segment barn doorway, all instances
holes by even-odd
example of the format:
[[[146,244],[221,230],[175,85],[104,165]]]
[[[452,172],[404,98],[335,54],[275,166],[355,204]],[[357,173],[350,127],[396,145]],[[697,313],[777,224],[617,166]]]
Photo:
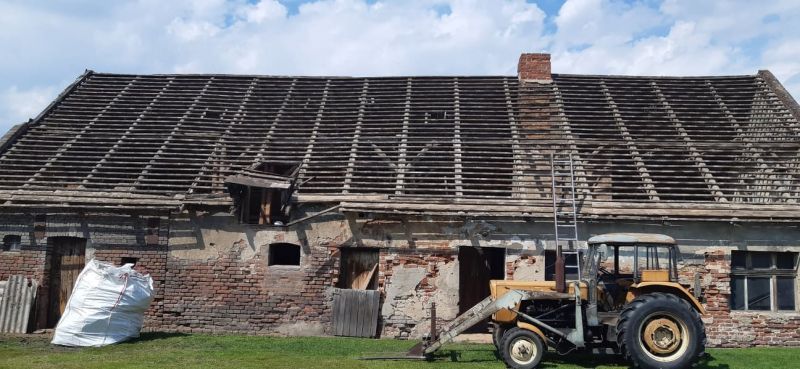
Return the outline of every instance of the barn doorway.
[[[339,279],[337,285],[333,292],[333,307],[332,328],[334,336],[363,337],[377,337],[377,330],[380,313],[380,293],[377,288],[379,261],[379,250],[363,248],[340,248],[341,255]]]
[[[64,311],[68,300],[76,283],[78,276],[85,266],[86,239],[75,237],[51,237],[52,244],[48,251],[50,263],[48,296],[46,328],[51,328],[55,327]]]
[[[463,246],[459,248],[458,258],[459,264],[459,314],[463,313],[490,295],[489,281],[495,279],[504,280],[505,272],[505,248]],[[483,333],[488,332],[488,319],[470,328],[467,332],[472,333]]]
[[[379,251],[376,249],[352,248],[341,248],[341,266],[338,287],[344,289],[369,290],[375,290],[377,287],[377,281],[379,258]]]

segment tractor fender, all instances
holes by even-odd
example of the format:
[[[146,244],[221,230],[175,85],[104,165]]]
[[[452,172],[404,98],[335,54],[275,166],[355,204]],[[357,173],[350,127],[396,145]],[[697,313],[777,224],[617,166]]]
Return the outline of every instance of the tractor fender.
[[[629,303],[637,297],[644,294],[654,292],[661,292],[674,294],[685,300],[698,311],[701,315],[705,315],[706,311],[700,302],[680,284],[673,282],[643,282],[631,285],[631,286],[626,296],[626,303]]]
[[[526,322],[518,321],[517,322],[517,327],[531,331],[538,335],[542,340],[544,342],[553,342],[549,339],[548,339],[540,329],[532,324]]]

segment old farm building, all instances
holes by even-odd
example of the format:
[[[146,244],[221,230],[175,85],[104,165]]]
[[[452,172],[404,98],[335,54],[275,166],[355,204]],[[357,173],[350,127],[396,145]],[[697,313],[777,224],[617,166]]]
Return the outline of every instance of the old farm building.
[[[146,329],[191,332],[239,332],[417,337],[427,331],[428,306],[435,301],[440,319],[449,320],[488,294],[488,279],[551,279],[553,247],[550,153],[573,154],[581,240],[611,231],[664,233],[681,243],[680,281],[702,284],[710,346],[800,345],[797,257],[799,251],[800,108],[770,72],[724,77],[642,77],[551,74],[548,54],[523,54],[517,76],[343,78],[210,75],[126,75],[86,72],[34,120],[15,127],[0,140],[0,280],[19,273],[41,281],[30,329],[54,326],[77,272],[90,257],[117,263],[133,262],[156,279],[156,297],[146,319]],[[352,289],[371,290],[358,305],[352,299]],[[360,318],[343,327],[342,318],[360,308]]]

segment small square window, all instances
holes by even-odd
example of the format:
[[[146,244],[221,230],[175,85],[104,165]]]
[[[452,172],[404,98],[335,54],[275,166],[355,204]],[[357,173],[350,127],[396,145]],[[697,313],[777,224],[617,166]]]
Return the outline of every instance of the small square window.
[[[138,258],[132,257],[122,257],[121,260],[121,265],[132,264],[133,264],[135,267],[138,261]]]
[[[3,251],[19,251],[21,248],[21,236],[17,235],[7,235],[3,237]]]
[[[299,245],[288,243],[274,243],[269,246],[269,258],[268,266],[275,266],[280,265],[289,266],[300,266],[300,261],[301,249]]]

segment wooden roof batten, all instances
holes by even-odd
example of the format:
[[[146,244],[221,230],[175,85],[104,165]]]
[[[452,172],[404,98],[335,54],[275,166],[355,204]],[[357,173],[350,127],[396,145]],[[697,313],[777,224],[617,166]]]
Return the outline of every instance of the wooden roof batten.
[[[458,214],[496,213],[538,216],[539,201],[549,202],[540,182],[550,174],[545,151],[555,149],[572,152],[576,159],[576,190],[584,197],[584,217],[609,217],[615,214],[678,217],[682,208],[701,218],[712,209],[749,209],[755,217],[785,219],[783,208],[757,207],[778,204],[795,207],[800,194],[797,163],[800,156],[800,124],[788,96],[765,76],[689,77],[627,77],[554,74],[551,82],[535,86],[508,76],[325,78],[209,75],[120,75],[89,72],[7,142],[0,154],[0,202],[22,206],[51,202],[89,205],[91,197],[66,196],[64,191],[105,193],[121,206],[144,206],[140,195],[223,207],[229,203],[222,180],[255,163],[285,159],[301,163],[298,201],[345,202],[351,205],[374,201],[374,208],[444,215],[443,209],[427,209],[424,204],[459,204]],[[645,209],[667,204],[659,216]],[[608,185],[599,187],[594,183],[608,179]],[[624,213],[616,207],[627,203]]]
[[[635,141],[631,136],[625,123],[620,114],[619,110],[608,89],[604,80],[601,80],[602,91],[614,117],[614,121],[630,153],[645,189],[651,200],[659,200],[658,192],[656,190],[647,168],[637,147]]]
[[[688,134],[681,121],[676,115],[674,111],[659,87],[656,81],[651,81],[651,85],[656,95],[666,111],[673,126],[678,132],[695,163],[698,170],[714,196],[717,202],[727,202],[727,201],[716,182],[713,175],[708,169],[702,156],[694,145],[691,136]]]

